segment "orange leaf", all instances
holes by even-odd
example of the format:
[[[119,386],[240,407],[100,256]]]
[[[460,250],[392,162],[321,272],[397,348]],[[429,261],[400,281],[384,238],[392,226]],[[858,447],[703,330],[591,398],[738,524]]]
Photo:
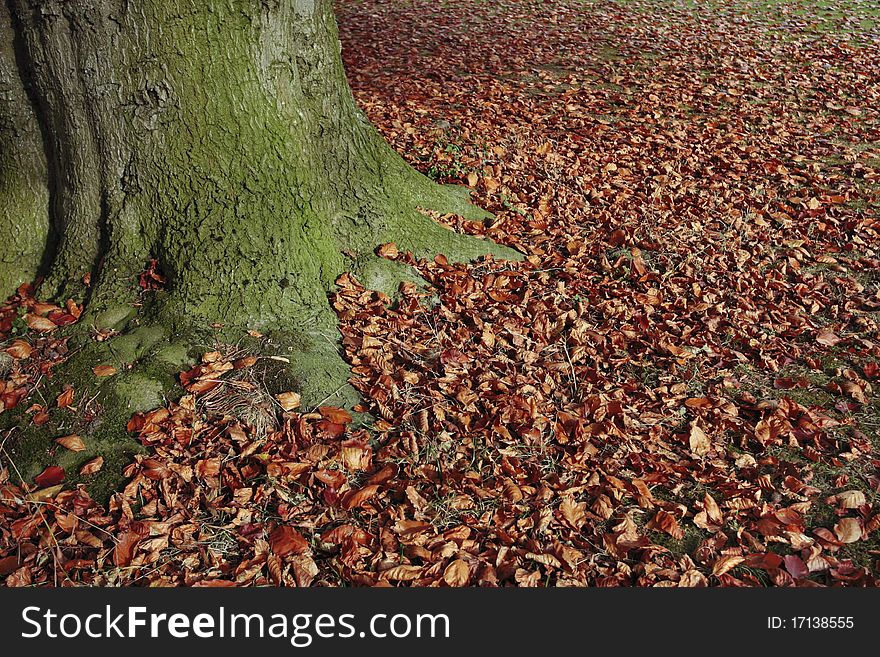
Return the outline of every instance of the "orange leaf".
[[[58,408],[67,408],[72,404],[74,396],[74,391],[73,387],[69,387],[57,397],[56,401]]]
[[[394,259],[399,256],[399,250],[395,243],[387,243],[389,244],[384,244],[379,247],[377,252],[379,256],[385,258]]]
[[[379,485],[368,485],[356,491],[352,491],[347,494],[346,495],[343,501],[343,506],[347,511],[361,506],[376,495],[379,489]]]
[[[270,533],[268,540],[273,553],[279,556],[284,556],[288,554],[301,554],[305,552],[309,549],[308,541],[293,527],[286,525],[280,525]]]
[[[351,423],[353,419],[349,412],[344,409],[335,407],[323,406],[318,409],[324,418],[330,422],[338,424],[347,424]]]
[[[684,533],[675,517],[669,513],[663,510],[660,509],[649,524],[650,528],[661,530],[676,539],[683,539]]]
[[[105,364],[94,367],[92,370],[95,375],[99,377],[107,377],[115,375],[118,372],[114,366]]]

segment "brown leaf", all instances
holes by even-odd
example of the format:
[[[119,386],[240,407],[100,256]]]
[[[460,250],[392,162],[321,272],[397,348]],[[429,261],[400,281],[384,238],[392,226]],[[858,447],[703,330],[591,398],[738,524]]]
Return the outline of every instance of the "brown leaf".
[[[307,553],[294,555],[291,560],[291,567],[298,587],[305,587],[309,586],[320,571],[311,554]]]
[[[582,527],[586,520],[586,503],[576,503],[572,497],[566,496],[562,501],[560,505],[560,510],[565,520],[573,529],[578,530]]]
[[[30,313],[25,316],[25,320],[29,328],[36,331],[47,332],[55,330],[58,326],[54,322],[47,318]]]
[[[502,486],[502,496],[511,503],[515,504],[523,499],[523,495],[522,491],[518,485],[510,479],[506,479]]]
[[[103,365],[99,365],[93,368],[92,370],[95,375],[99,377],[107,377],[115,375],[117,372],[116,368],[112,365],[105,364]]]
[[[397,245],[393,243],[388,243],[380,246],[377,251],[379,256],[385,258],[394,259],[399,256],[399,251]]]
[[[842,543],[853,543],[859,541],[862,535],[862,526],[857,518],[846,517],[841,519],[834,527],[834,532],[838,540]]]
[[[19,561],[17,556],[13,555],[4,558],[0,558],[0,577],[8,575],[16,570],[20,567]]]
[[[331,423],[343,425],[351,423],[353,419],[350,413],[344,409],[335,407],[323,406],[318,409],[323,417]]]
[[[796,555],[786,555],[783,559],[786,571],[793,577],[797,579],[801,579],[807,577],[809,574],[809,570],[801,558]]]
[[[274,554],[282,557],[288,554],[301,554],[309,550],[309,546],[308,541],[295,529],[288,525],[280,525],[271,532],[268,538],[269,544]]]
[[[65,391],[60,394],[56,399],[56,403],[58,408],[65,408],[69,407],[72,403],[74,398],[74,387],[68,387]]]
[[[345,497],[343,503],[343,508],[350,510],[361,506],[376,495],[379,489],[379,485],[368,485],[358,490],[349,492]]]
[[[744,562],[745,558],[743,556],[735,555],[723,555],[713,563],[712,575],[719,576],[729,571],[738,565]]]
[[[704,509],[706,512],[709,519],[716,524],[723,524],[723,515],[719,507],[712,496],[705,492],[704,497]]]
[[[760,419],[755,426],[755,437],[763,446],[772,441],[772,433],[770,425],[765,419]]]
[[[27,495],[26,498],[28,501],[39,502],[44,502],[52,499],[64,488],[63,483],[48,487],[37,490]]]
[[[301,395],[295,392],[290,391],[288,392],[283,392],[275,395],[276,400],[278,401],[284,411],[291,411],[299,407],[301,403]]]
[[[708,582],[705,576],[699,571],[694,569],[690,569],[683,573],[678,584],[679,587],[700,588],[708,586]]]
[[[839,384],[842,391],[847,394],[860,403],[864,404],[868,404],[868,399],[863,390],[858,384],[852,381],[841,381]]]
[[[695,420],[691,426],[689,438],[689,445],[692,453],[698,457],[702,457],[708,454],[712,447],[711,442],[708,437]]]
[[[829,327],[822,327],[817,333],[816,338],[816,342],[824,346],[833,347],[843,340],[835,334]]]
[[[33,575],[30,566],[26,565],[13,572],[5,579],[4,584],[6,587],[10,588],[29,587],[33,582]]]
[[[469,580],[469,566],[463,559],[456,559],[449,564],[444,571],[443,576],[444,581],[451,587],[461,587],[466,586]]]
[[[384,579],[403,581],[411,581],[417,579],[421,574],[423,569],[419,566],[407,565],[399,565],[390,568],[382,572],[381,575]]]
[[[56,442],[71,451],[76,452],[84,451],[86,447],[80,436],[76,435],[70,435],[56,439]]]
[[[79,473],[84,476],[94,474],[102,469],[104,462],[103,457],[99,456],[92,459],[85,463],[80,469]]]
[[[195,467],[195,472],[197,476],[201,478],[212,477],[219,475],[221,468],[221,457],[215,457],[208,459],[201,459],[196,462]]]
[[[20,360],[29,358],[32,352],[31,346],[26,342],[22,340],[15,340],[10,346],[5,349],[6,353],[16,359]]]
[[[676,539],[681,539],[684,535],[684,533],[675,517],[671,514],[661,509],[657,511],[656,515],[649,523],[649,528],[656,529],[664,532]]]
[[[854,509],[866,504],[867,501],[864,493],[858,490],[850,490],[840,493],[835,496],[838,504],[845,509]]]
[[[207,587],[214,588],[230,588],[239,586],[238,582],[222,579],[214,579],[210,580],[202,580],[191,585],[195,588]]]
[[[134,554],[137,545],[141,540],[141,535],[133,531],[125,531],[119,537],[113,552],[113,563],[118,567],[124,567],[130,564]]]

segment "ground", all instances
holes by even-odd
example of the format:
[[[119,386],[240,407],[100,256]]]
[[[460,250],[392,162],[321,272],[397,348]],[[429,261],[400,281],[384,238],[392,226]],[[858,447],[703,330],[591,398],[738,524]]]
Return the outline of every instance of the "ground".
[[[274,363],[251,357],[247,345],[218,345],[180,378],[182,398],[131,418],[128,427],[141,446],[126,469],[127,486],[103,505],[91,500],[88,485],[102,470],[77,432],[100,413],[75,389],[57,400],[27,394],[67,354],[64,333],[39,321],[43,315],[60,324],[75,320],[78,309],[41,306],[24,288],[2,311],[8,358],[0,361],[3,405],[26,407],[37,425],[47,416],[69,417],[70,435],[47,438],[69,467],[43,472],[31,487],[16,486],[5,450],[0,512],[0,577],[12,585],[331,585],[874,586],[878,580],[880,378],[880,104],[880,11],[861,2],[566,0],[519,2],[361,0],[338,2],[338,15],[349,77],[361,107],[407,161],[442,182],[470,185],[477,203],[496,215],[488,227],[448,215],[436,218],[460,231],[484,235],[527,254],[522,263],[485,259],[469,265],[416,260],[388,245],[379,255],[413,265],[432,290],[404,283],[396,303],[343,275],[333,302],[341,321],[342,348],[373,424],[357,429],[346,411],[330,407],[299,410],[288,396],[275,400],[264,391]]]

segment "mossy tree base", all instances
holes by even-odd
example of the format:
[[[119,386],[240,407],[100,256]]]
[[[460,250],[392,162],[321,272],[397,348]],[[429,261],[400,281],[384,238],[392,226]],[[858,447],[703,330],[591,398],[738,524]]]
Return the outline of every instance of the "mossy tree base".
[[[349,371],[340,354],[336,319],[327,300],[339,275],[350,270],[366,285],[392,295],[402,280],[419,280],[406,266],[376,256],[376,247],[391,242],[421,258],[441,253],[460,262],[488,254],[515,259],[516,252],[486,241],[454,233],[430,220],[419,208],[481,219],[488,214],[470,204],[466,189],[437,185],[408,166],[381,138],[355,106],[343,72],[330,0],[239,1],[191,5],[152,0],[121,4],[111,0],[13,0],[12,7],[27,78],[32,82],[44,131],[49,134],[48,178],[58,181],[53,227],[58,239],[40,296],[62,300],[83,294],[87,310],[75,329],[79,350],[56,374],[54,380],[95,392],[91,401],[100,412],[89,427],[91,451],[62,457],[71,461],[99,455],[118,457],[135,447],[123,428],[130,414],[158,406],[177,392],[174,375],[200,353],[259,332],[267,337],[258,349],[289,361],[288,375],[278,382],[301,393],[303,405],[354,405],[357,396],[347,382]],[[14,448],[26,478],[49,461],[50,431],[25,430]],[[168,285],[138,301],[137,277],[149,260],[157,261]],[[112,364],[118,374],[97,381],[91,368]],[[97,343],[94,332],[113,336]]]

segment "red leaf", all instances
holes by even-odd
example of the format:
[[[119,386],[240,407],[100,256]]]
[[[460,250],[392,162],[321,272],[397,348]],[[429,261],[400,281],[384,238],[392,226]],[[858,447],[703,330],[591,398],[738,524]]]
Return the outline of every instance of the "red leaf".
[[[65,474],[64,469],[58,466],[48,466],[38,475],[34,479],[34,481],[38,486],[43,487],[53,486],[62,482],[65,480]]]
[[[802,559],[795,555],[786,555],[783,560],[784,560],[785,568],[794,578],[799,579],[805,578],[809,573],[809,571]]]

